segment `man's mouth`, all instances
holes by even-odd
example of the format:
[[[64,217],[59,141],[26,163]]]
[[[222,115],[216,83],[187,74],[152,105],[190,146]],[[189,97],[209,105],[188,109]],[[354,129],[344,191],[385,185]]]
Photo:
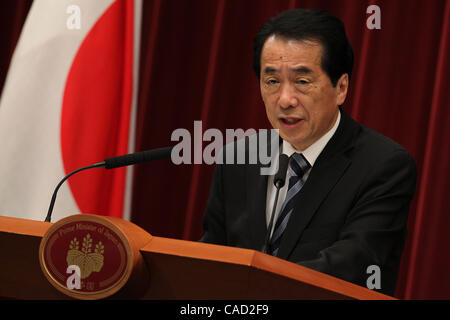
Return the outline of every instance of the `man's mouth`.
[[[301,122],[302,120],[301,118],[287,117],[282,117],[284,118],[279,118],[280,121],[283,126],[287,127],[291,127],[295,126]]]
[[[295,119],[291,118],[287,119],[282,118],[281,121],[287,124],[292,124],[296,123],[300,121],[300,119]]]

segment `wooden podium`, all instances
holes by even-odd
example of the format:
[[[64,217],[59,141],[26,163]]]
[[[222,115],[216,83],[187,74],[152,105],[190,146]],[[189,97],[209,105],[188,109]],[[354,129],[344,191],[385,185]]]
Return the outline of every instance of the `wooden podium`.
[[[0,298],[13,299],[97,299],[101,298],[118,299],[179,299],[194,300],[217,299],[224,300],[253,299],[389,299],[393,298],[339,279],[257,251],[195,242],[155,237],[130,222],[121,219],[84,214],[71,216],[54,223],[50,223],[0,216]],[[75,289],[70,290],[57,282],[67,276],[63,270],[51,272],[51,267],[57,267],[58,263],[67,268],[67,261],[83,261],[83,290],[92,290],[82,295]],[[99,279],[103,273],[112,280]],[[96,282],[90,278],[98,279],[99,287],[95,290]],[[109,270],[115,268],[122,271]]]

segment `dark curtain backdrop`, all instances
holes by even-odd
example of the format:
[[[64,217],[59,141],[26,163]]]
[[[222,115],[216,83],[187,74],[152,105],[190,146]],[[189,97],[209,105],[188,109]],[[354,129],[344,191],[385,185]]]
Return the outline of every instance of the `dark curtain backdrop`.
[[[252,71],[252,41],[255,34],[268,18],[284,10],[295,7],[325,9],[339,17],[344,23],[355,53],[355,63],[349,94],[343,109],[361,123],[376,130],[400,143],[414,156],[418,169],[417,191],[412,203],[408,225],[409,232],[395,297],[410,299],[450,299],[450,252],[447,248],[450,241],[450,206],[446,198],[450,190],[450,150],[446,140],[450,135],[450,88],[448,79],[450,48],[450,1],[440,0],[329,1],[307,0],[287,1],[199,0],[144,0],[142,28],[136,151],[169,145],[172,132],[178,128],[186,128],[193,134],[194,120],[202,120],[203,129],[218,128],[224,133],[226,128],[269,128],[255,75]],[[157,236],[191,240],[198,240],[202,233],[202,217],[209,191],[214,166],[206,165],[174,165],[167,161],[135,166],[132,221]],[[2,85],[10,58],[31,1],[0,2],[1,42],[0,59],[0,85]],[[381,8],[381,30],[366,29],[366,9],[372,3]]]

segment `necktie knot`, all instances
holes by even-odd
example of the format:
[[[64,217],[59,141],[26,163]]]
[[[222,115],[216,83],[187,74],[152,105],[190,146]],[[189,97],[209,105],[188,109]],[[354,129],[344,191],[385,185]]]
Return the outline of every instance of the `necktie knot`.
[[[306,172],[311,166],[304,156],[300,153],[293,153],[290,158],[290,165],[291,169],[292,169],[291,174],[296,176],[301,179]]]

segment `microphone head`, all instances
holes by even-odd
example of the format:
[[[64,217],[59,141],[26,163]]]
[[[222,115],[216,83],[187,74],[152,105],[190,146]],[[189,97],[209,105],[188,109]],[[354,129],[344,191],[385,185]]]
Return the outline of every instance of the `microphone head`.
[[[173,148],[173,146],[167,147],[134,153],[105,159],[105,169],[111,169],[141,163],[154,161],[172,157],[171,156],[171,152]]]
[[[281,154],[279,158],[279,162],[278,171],[275,175],[274,179],[274,183],[275,187],[279,189],[283,187],[285,183],[285,180],[288,167],[289,163],[289,157],[285,154]]]

